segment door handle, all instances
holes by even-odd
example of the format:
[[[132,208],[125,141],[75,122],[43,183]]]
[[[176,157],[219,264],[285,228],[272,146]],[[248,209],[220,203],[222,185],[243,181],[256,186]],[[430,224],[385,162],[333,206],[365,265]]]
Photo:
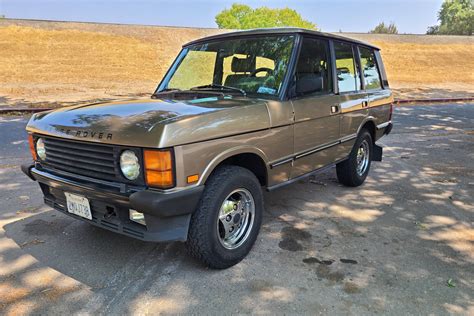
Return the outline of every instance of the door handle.
[[[334,105],[332,106],[331,107],[331,112],[332,114],[340,112],[339,111],[339,105]]]
[[[364,101],[363,100],[362,105],[363,108],[368,107],[368,101]]]

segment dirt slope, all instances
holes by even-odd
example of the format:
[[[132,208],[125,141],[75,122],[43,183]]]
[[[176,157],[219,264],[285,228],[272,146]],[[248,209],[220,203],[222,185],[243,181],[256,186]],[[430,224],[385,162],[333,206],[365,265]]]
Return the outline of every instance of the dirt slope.
[[[0,20],[0,105],[27,105],[40,106],[44,103],[61,105],[75,102],[102,99],[112,99],[151,93],[178,52],[182,44],[193,39],[221,32],[223,30],[165,27],[55,22],[46,22],[15,20]],[[391,85],[398,93],[419,97],[426,93],[432,96],[461,96],[474,93],[474,37],[400,35],[342,34],[373,43],[381,47]]]

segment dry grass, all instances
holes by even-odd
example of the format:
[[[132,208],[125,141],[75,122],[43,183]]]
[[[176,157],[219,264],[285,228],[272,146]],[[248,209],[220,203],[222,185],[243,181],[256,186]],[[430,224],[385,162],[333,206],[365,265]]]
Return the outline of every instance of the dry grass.
[[[151,93],[179,51],[183,43],[206,35],[216,33],[216,30],[173,29],[144,27],[120,27],[114,30],[112,26],[108,33],[100,29],[80,29],[33,27],[21,25],[0,26],[0,67],[1,71],[0,104],[30,104],[55,103],[62,104],[72,102],[93,100],[103,98],[116,98]],[[124,28],[131,28],[130,36],[125,35]]]
[[[424,85],[448,83],[456,83],[474,85],[474,45],[458,44],[422,44],[391,42],[375,42],[375,44],[382,48],[382,54],[386,68],[391,80],[394,84],[419,84]]]
[[[0,104],[14,105],[23,104],[41,105],[42,102],[64,104],[69,102],[86,101],[104,98],[116,98],[151,93],[178,52],[182,44],[190,40],[219,32],[214,29],[169,28],[157,27],[81,24],[79,23],[11,22],[0,23],[0,67],[1,71]],[[462,93],[472,93],[474,84],[474,42],[469,38],[458,38],[444,41],[423,39],[421,43],[410,38],[397,36],[396,38],[375,36],[371,39],[370,35],[349,35],[371,41],[381,47],[390,81],[393,87],[416,90],[421,87],[436,87],[441,91],[458,90]]]
[[[408,98],[412,97],[419,98],[468,97],[474,97],[474,40],[474,36],[434,36],[412,35],[389,35],[367,34],[344,34],[350,37],[369,42],[380,47],[391,86],[395,89],[396,94],[402,98]]]

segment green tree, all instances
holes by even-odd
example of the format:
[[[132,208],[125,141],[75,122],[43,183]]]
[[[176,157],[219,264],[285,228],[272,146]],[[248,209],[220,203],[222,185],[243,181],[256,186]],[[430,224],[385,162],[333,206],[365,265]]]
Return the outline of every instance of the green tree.
[[[388,25],[387,25],[383,22],[381,22],[372,30],[368,33],[381,34],[398,34],[398,30],[395,24],[392,22]]]
[[[246,5],[234,3],[230,9],[225,9],[215,16],[215,21],[219,28],[234,29],[249,29],[256,28],[279,27],[298,27],[312,29],[317,29],[315,24],[303,19],[299,13],[290,8],[276,9],[269,8],[264,6],[254,9]]]
[[[439,25],[436,25],[428,27],[426,34],[429,35],[434,35],[439,34]]]
[[[439,25],[428,27],[427,34],[438,34],[461,35],[472,35],[474,27],[474,0],[445,0],[441,6],[438,16]]]

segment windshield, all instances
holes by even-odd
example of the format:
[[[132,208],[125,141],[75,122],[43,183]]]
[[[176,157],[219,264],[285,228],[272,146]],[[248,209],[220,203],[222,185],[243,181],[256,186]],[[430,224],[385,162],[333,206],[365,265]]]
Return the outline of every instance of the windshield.
[[[229,39],[202,44],[197,44],[184,48],[169,72],[161,84],[157,92],[171,90],[216,90],[234,93],[267,95],[278,96],[287,70],[295,36],[289,35],[275,36],[249,38]]]

